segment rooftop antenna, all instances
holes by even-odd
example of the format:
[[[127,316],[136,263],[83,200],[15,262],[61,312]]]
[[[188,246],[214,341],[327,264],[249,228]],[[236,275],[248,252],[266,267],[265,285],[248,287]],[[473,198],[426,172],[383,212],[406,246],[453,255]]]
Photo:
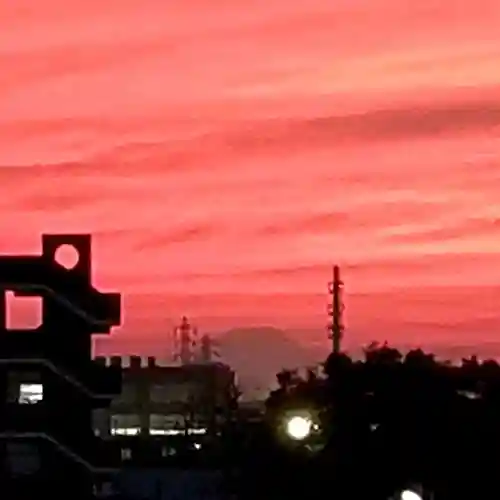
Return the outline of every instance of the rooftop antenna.
[[[204,334],[200,339],[200,350],[199,355],[202,363],[211,363],[215,357],[220,357],[219,353],[215,349],[215,342],[210,335]]]
[[[180,360],[182,365],[186,365],[192,363],[194,359],[193,353],[193,349],[196,345],[197,330],[191,326],[186,316],[182,316],[181,324],[174,329],[174,360]]]
[[[333,268],[333,281],[329,282],[328,287],[329,293],[331,297],[331,301],[328,305],[328,314],[332,319],[328,326],[329,333],[329,337],[332,341],[332,352],[338,355],[341,351],[341,344],[343,337],[344,330],[343,317],[343,313],[345,308],[342,299],[344,284],[340,278],[340,268],[336,264]]]

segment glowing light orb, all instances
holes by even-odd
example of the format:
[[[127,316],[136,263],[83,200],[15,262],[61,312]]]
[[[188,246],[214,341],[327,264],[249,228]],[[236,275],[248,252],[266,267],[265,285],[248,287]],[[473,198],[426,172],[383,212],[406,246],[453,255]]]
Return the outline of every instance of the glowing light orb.
[[[422,497],[417,493],[413,491],[409,490],[405,490],[401,493],[400,498],[402,500],[422,500]]]
[[[311,432],[312,424],[311,420],[307,418],[299,416],[294,416],[289,419],[286,424],[286,431],[289,437],[296,440],[302,440],[309,436]],[[405,499],[403,500],[414,500],[413,498]]]

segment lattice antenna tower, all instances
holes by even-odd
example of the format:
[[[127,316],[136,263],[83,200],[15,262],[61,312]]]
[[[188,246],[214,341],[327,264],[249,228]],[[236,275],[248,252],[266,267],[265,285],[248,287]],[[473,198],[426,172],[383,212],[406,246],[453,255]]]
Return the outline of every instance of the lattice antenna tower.
[[[182,365],[191,364],[194,360],[194,349],[197,344],[197,332],[196,328],[193,328],[185,316],[181,319],[181,324],[175,328],[173,333],[174,343],[174,360],[180,360]]]
[[[220,357],[220,355],[216,349],[216,343],[210,335],[205,334],[201,336],[200,341],[200,352],[199,350],[200,361],[203,363],[209,363],[213,362],[214,358]]]
[[[332,341],[332,352],[337,354],[341,352],[341,345],[343,338],[345,329],[343,319],[344,308],[343,297],[344,284],[340,278],[340,269],[337,265],[333,267],[333,280],[328,283],[328,290],[331,297],[331,301],[328,305],[328,314],[331,318],[331,319],[328,325],[329,337]]]

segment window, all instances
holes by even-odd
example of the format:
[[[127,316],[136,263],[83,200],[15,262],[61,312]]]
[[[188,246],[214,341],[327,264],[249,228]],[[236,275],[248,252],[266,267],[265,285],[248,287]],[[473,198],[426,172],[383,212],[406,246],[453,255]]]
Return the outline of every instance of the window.
[[[121,451],[121,460],[130,460],[132,457],[132,452],[130,448],[122,448]]]
[[[185,422],[183,416],[179,414],[164,415],[162,414],[151,414],[149,419],[150,435],[168,435],[183,434],[185,426]]]
[[[43,385],[39,383],[34,384],[24,383],[20,383],[19,389],[18,402],[21,404],[35,404],[43,400]]]
[[[115,428],[111,429],[111,433],[112,435],[133,436],[140,434],[140,428],[134,427],[136,428],[122,428],[118,427],[120,428]]]
[[[155,429],[162,429],[181,428],[185,428],[185,420],[182,414],[151,414],[149,417],[149,422],[150,428]]]
[[[164,415],[160,414],[151,414],[149,423],[150,425],[150,435],[161,435],[170,436],[182,434],[206,434],[206,429],[196,427],[195,423],[191,423],[189,428],[186,429],[186,422],[183,416],[179,414]]]
[[[42,373],[35,371],[15,370],[9,371],[7,377],[7,403],[26,404],[30,404],[41,401],[43,398],[43,382]]]
[[[111,435],[124,435],[131,436],[139,434],[141,430],[140,419],[139,415],[133,414],[123,414],[119,415],[113,415],[111,418]]]

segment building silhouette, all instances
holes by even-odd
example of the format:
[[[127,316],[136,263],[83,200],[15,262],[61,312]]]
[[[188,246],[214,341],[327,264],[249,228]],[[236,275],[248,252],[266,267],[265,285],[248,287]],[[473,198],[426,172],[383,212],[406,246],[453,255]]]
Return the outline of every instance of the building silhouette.
[[[157,438],[191,434],[204,439],[215,436],[218,429],[227,419],[234,396],[235,382],[235,372],[228,366],[222,363],[191,363],[183,365],[160,365],[154,357],[148,357],[146,362],[139,356],[122,357],[114,356],[108,358],[104,357],[96,357],[95,362],[102,366],[112,366],[122,371],[123,375],[122,391],[112,401],[110,406],[94,412],[94,426],[96,433],[102,437],[119,436],[136,436]]]
[[[0,256],[0,426],[1,495],[12,500],[39,497],[86,499],[92,498],[96,487],[110,470],[110,458],[100,439],[96,438],[92,426],[92,413],[95,408],[107,406],[115,395],[120,393],[121,371],[113,367],[106,367],[93,362],[91,358],[92,333],[108,334],[112,327],[120,323],[121,307],[119,294],[98,292],[91,284],[91,237],[87,235],[71,235],[42,235],[42,255]],[[34,330],[7,331],[5,294],[8,290],[23,296],[38,296],[42,298],[42,324]],[[78,260],[72,268],[66,268],[56,260],[58,248],[71,245],[78,253]]]

